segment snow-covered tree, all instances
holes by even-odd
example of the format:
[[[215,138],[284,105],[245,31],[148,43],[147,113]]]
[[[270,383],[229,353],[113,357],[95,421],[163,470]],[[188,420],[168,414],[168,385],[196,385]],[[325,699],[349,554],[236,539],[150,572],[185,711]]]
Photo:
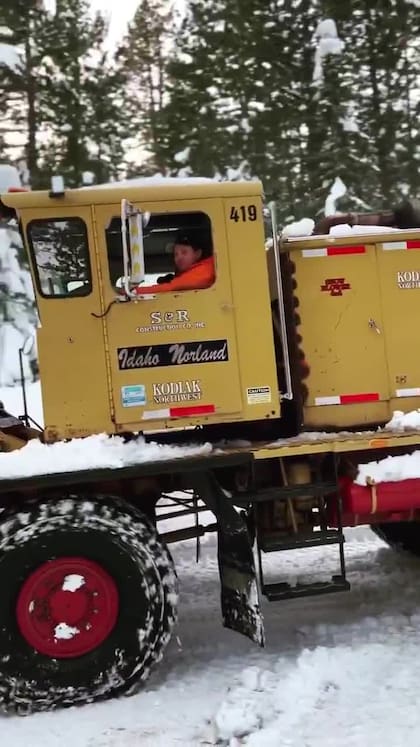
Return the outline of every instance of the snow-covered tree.
[[[418,189],[419,129],[417,125],[419,110],[419,18],[414,5],[401,0],[351,0],[347,4],[337,0],[247,0],[240,4],[231,0],[191,0],[186,18],[180,30],[169,69],[166,150],[171,173],[188,174],[258,176],[264,181],[267,197],[279,200],[282,219],[321,213],[333,184],[341,184],[341,199],[335,189],[338,207],[366,210],[392,201],[405,189],[415,193]]]
[[[117,62],[128,77],[126,106],[130,116],[131,149],[143,150],[142,172],[166,172],[165,148],[165,132],[163,114],[166,96],[168,57],[172,42],[175,28],[175,12],[167,0],[140,0],[137,10],[132,21],[129,25],[128,32],[116,53]]]
[[[18,381],[20,376],[19,347],[25,351],[23,358],[25,376],[29,380],[37,374],[35,332],[37,320],[31,276],[27,260],[17,227],[0,221],[0,386],[12,385]]]
[[[125,80],[104,51],[103,45],[106,34],[106,24],[100,13],[92,18],[88,0],[56,0],[56,14],[50,17],[45,33],[46,39],[43,65],[47,75],[42,110],[46,136],[42,152],[42,165],[45,176],[58,172],[63,175],[68,186],[79,186],[83,181],[83,172],[92,171],[98,180],[108,179],[117,175],[123,158],[123,142],[126,137],[126,126],[127,120],[124,101]]]
[[[15,159],[24,155],[34,185],[37,186],[38,168],[38,139],[40,123],[39,91],[43,83],[40,65],[42,58],[43,37],[46,18],[46,14],[43,4],[40,0],[14,0],[13,4],[6,0],[0,0],[0,16],[2,25],[0,31],[0,104],[2,112],[2,123],[0,127],[3,149],[3,157]]]
[[[347,111],[341,115],[346,134],[348,159],[344,170],[336,168],[331,177],[340,176],[351,189],[346,198],[362,198],[362,203],[374,207],[392,203],[405,191],[415,194],[419,188],[420,133],[417,124],[420,108],[419,86],[420,74],[420,49],[419,44],[420,16],[414,5],[403,0],[350,0],[346,4],[336,0],[325,0],[321,5],[337,22],[339,32],[345,43],[345,48],[337,66],[337,74],[347,102]],[[331,101],[332,97],[325,84],[321,89],[324,97]]]

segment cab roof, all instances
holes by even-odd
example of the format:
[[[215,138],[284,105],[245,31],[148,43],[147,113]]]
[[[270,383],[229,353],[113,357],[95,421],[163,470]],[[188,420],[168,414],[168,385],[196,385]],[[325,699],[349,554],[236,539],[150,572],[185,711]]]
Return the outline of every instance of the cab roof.
[[[0,198],[2,203],[8,207],[17,209],[32,208],[44,208],[62,206],[77,206],[113,204],[118,203],[124,198],[132,202],[172,201],[176,200],[255,196],[261,197],[263,192],[262,184],[259,180],[231,182],[227,181],[219,182],[210,179],[192,178],[183,179],[174,177],[170,178],[147,177],[128,181],[75,189],[66,189],[63,195],[54,195],[49,191],[10,192],[2,194]]]

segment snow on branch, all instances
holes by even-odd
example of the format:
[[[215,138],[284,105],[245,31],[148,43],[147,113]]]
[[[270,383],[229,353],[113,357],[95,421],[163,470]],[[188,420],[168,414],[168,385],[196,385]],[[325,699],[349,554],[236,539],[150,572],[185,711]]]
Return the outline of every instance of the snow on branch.
[[[313,78],[314,84],[318,86],[322,85],[324,79],[323,70],[323,62],[326,57],[330,55],[340,55],[344,48],[344,42],[338,35],[336,24],[334,20],[329,18],[319,22],[313,38],[317,43],[315,54],[315,60]]]
[[[0,43],[0,64],[8,68],[14,72],[19,72],[22,68],[22,60],[20,55],[16,47],[12,45],[5,43]]]
[[[336,177],[331,187],[331,189],[327,197],[325,202],[325,206],[324,210],[325,216],[335,215],[337,211],[336,208],[336,204],[337,200],[344,196],[347,192],[347,188],[343,181],[342,181],[340,177]]]

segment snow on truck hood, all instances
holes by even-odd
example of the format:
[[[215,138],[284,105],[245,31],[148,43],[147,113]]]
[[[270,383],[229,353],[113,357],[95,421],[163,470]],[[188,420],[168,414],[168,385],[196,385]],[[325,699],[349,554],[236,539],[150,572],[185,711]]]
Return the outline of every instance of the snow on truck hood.
[[[138,177],[124,180],[98,184],[82,187],[82,189],[100,189],[130,187],[140,187],[174,185],[192,185],[215,182],[215,180],[204,177],[164,177],[160,175],[154,175],[156,176],[144,177]]]
[[[143,436],[127,443],[120,435],[109,438],[107,433],[70,441],[46,445],[35,439],[29,442],[22,449],[10,452],[0,453],[0,480],[79,471],[94,469],[116,469],[146,463],[196,456],[204,456],[212,452],[213,448],[210,444],[185,446],[163,445],[156,443],[146,443]]]

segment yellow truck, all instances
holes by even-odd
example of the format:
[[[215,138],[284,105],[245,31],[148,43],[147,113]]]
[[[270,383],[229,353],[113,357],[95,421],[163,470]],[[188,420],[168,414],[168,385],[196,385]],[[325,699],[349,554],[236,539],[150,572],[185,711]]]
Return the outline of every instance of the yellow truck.
[[[209,180],[145,180],[135,185],[3,194],[0,207],[3,220],[17,220],[30,262],[39,313],[37,336],[45,427],[39,429],[25,416],[0,411],[0,579],[4,597],[0,612],[0,702],[4,711],[26,713],[137,692],[162,654],[175,624],[178,594],[176,573],[167,544],[217,532],[223,624],[264,646],[260,595],[273,601],[347,590],[343,527],[369,524],[392,544],[417,552],[420,546],[420,480],[358,479],[363,466],[390,456],[409,455],[420,445],[420,430],[392,426],[393,411],[410,412],[420,407],[420,358],[416,346],[416,328],[420,318],[420,231],[414,218],[399,226],[391,218],[379,233],[371,228],[344,236],[321,234],[280,240],[274,205],[271,209],[272,237],[267,243],[263,189],[260,182],[217,183]],[[338,572],[330,579],[291,587],[284,579],[269,584],[264,577],[264,554],[336,544]],[[55,446],[89,448],[93,436],[130,449],[131,463],[118,466],[55,468]],[[192,279],[199,263],[212,264],[212,276],[195,284],[174,264],[177,254],[194,256]],[[29,454],[41,454],[51,461],[48,469],[23,469]],[[172,531],[159,532],[160,499],[174,506],[163,515],[174,522]],[[200,524],[202,506],[214,514],[214,523]],[[178,529],[179,509],[192,525]]]

